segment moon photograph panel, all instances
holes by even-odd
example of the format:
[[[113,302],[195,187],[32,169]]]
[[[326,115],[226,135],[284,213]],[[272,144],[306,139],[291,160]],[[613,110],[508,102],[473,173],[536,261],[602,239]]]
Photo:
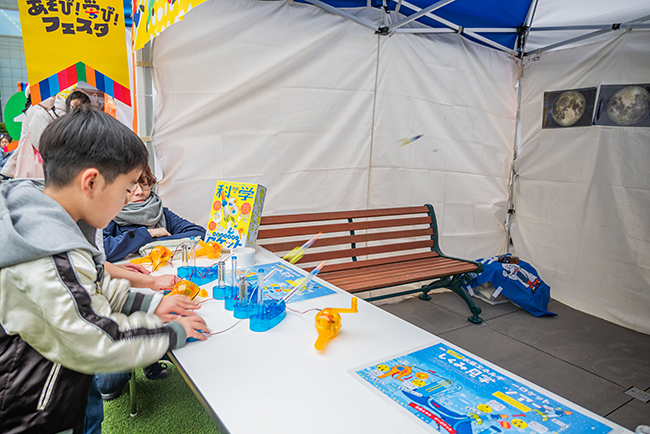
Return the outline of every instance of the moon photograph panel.
[[[593,112],[595,103],[596,87],[588,88],[547,92],[544,93],[544,113],[542,123],[542,128],[561,128],[585,126],[591,125]]]

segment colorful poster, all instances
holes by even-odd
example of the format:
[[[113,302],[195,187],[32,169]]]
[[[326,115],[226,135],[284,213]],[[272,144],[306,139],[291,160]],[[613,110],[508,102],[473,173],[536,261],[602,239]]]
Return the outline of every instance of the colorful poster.
[[[248,269],[246,275],[251,285],[257,285],[257,276],[260,269],[264,270],[265,275],[269,275],[273,270],[277,270],[265,282],[265,287],[264,294],[265,298],[280,299],[287,295],[292,290],[293,290],[299,279],[305,277],[305,275],[280,262],[251,267]],[[324,286],[313,280],[307,286],[294,294],[288,301],[290,303],[316,298],[335,293],[333,289]]]
[[[266,191],[266,187],[258,184],[251,184],[222,181],[218,180],[212,204],[210,218],[207,225],[207,232],[205,241],[218,241],[224,248],[231,249],[238,247],[255,247]]]
[[[137,0],[133,16],[133,40],[134,50],[138,50],[144,47],[144,45],[172,25],[184,19],[185,15],[194,7],[204,2],[206,0]]]
[[[392,401],[396,403],[428,427],[430,431],[446,434],[545,434],[576,433],[607,434],[612,428],[546,396],[531,387],[518,382],[462,353],[459,349],[441,343],[353,371],[353,375],[370,387],[375,388]]]
[[[27,69],[32,100],[32,104],[36,104],[71,86],[79,81],[83,81],[130,106],[129,76],[126,47],[126,37],[122,0],[18,0]]]

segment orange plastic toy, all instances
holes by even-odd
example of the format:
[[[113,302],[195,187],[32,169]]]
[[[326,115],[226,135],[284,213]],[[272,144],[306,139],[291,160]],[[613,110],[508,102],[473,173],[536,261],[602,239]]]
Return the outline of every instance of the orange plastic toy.
[[[210,259],[217,259],[221,255],[222,249],[222,245],[215,241],[203,242],[205,241],[200,240],[199,243],[201,247],[197,248],[195,253],[196,257],[206,255]]]
[[[357,313],[357,298],[353,297],[351,301],[351,308],[326,308],[317,313],[315,319],[315,326],[319,336],[314,346],[317,350],[322,351],[329,340],[333,339],[338,335],[341,328],[341,317],[339,313]]]
[[[171,261],[173,254],[170,249],[164,246],[155,246],[148,255],[141,258],[137,258],[130,260],[131,263],[138,264],[144,264],[151,263],[153,270],[157,270],[161,266],[167,264]]]
[[[185,295],[191,299],[193,299],[197,296],[204,297],[208,297],[208,292],[189,280],[181,280],[174,285],[173,289],[169,293],[164,296],[165,297],[177,294]]]

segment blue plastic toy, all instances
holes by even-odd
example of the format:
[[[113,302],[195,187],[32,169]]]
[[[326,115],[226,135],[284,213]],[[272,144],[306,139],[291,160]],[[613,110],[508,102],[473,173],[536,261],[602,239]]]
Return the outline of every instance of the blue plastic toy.
[[[249,290],[248,281],[245,275],[241,275],[239,278],[238,287],[239,291],[234,306],[233,313],[235,318],[242,319],[250,318],[253,315],[258,312],[258,305],[253,297],[257,294],[252,294],[253,290],[249,295]]]
[[[257,313],[250,317],[250,330],[256,332],[264,332],[269,330],[279,324],[286,316],[286,303],[282,300],[265,300]]]
[[[192,337],[188,337],[186,340],[187,343],[191,342],[195,342],[199,340],[197,339]],[[203,333],[203,330],[196,330],[200,333]]]
[[[177,275],[182,279],[189,280],[198,285],[201,286],[218,279],[218,268],[213,266],[209,267],[182,266],[177,268]]]

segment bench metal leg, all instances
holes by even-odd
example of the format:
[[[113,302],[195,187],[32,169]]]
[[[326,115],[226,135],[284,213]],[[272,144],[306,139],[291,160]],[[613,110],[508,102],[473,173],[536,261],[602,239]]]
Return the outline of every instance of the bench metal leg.
[[[136,374],[135,370],[131,372],[131,377],[129,383],[129,388],[131,404],[131,410],[130,415],[133,417],[137,415],[137,410],[136,387]]]
[[[478,315],[483,311],[480,307],[476,305],[471,297],[462,287],[463,284],[469,283],[470,277],[465,274],[458,276],[454,276],[452,279],[446,278],[442,281],[437,282],[433,285],[426,285],[421,288],[422,292],[419,296],[420,299],[427,300],[431,300],[431,296],[427,294],[430,290],[442,287],[445,287],[457,294],[466,302],[472,314],[468,319],[471,323],[479,324],[483,322],[483,319]]]
[[[483,319],[479,317],[480,312],[481,314],[482,309],[474,303],[474,301],[465,289],[462,288],[462,284],[469,283],[470,280],[468,276],[464,274],[458,277],[452,279],[449,288],[454,292],[462,297],[468,306],[470,310],[473,315],[467,318],[469,321],[476,324],[479,324],[483,322]]]

